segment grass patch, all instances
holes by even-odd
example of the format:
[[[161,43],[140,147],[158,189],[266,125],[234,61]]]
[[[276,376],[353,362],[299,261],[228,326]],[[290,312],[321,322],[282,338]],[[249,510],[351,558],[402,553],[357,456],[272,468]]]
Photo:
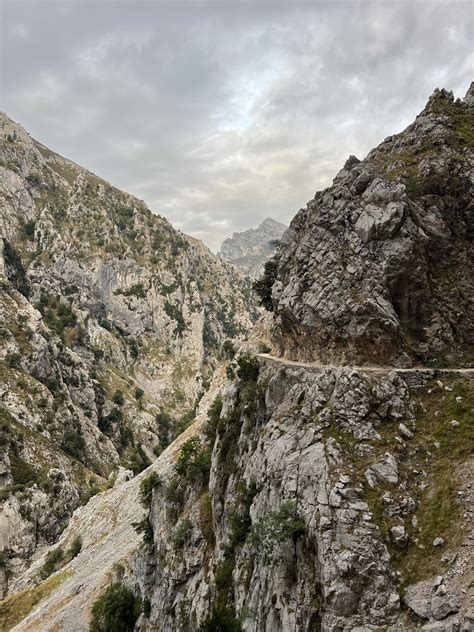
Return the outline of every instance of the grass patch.
[[[0,602],[0,629],[6,631],[11,629],[25,618],[37,604],[47,597],[63,582],[72,574],[70,571],[63,571],[47,579],[35,587],[29,588],[11,596]]]
[[[456,470],[458,466],[474,453],[474,381],[459,377],[442,378],[443,389],[434,380],[425,386],[419,398],[421,412],[417,413],[416,430],[408,447],[409,451],[404,458],[400,459],[401,479],[407,481],[407,492],[417,503],[416,517],[418,526],[412,526],[410,515],[404,523],[410,539],[408,546],[403,550],[397,549],[388,541],[388,533],[393,521],[385,514],[381,496],[385,490],[381,487],[367,491],[366,499],[389,548],[395,567],[400,571],[402,587],[428,578],[440,573],[441,559],[447,548],[454,550],[459,547],[465,535],[460,527],[462,507],[457,500]],[[418,485],[410,470],[424,471],[427,475],[423,482],[429,483],[424,489]],[[437,536],[445,538],[446,547],[434,548],[432,542]],[[460,426],[451,427],[451,420],[456,420]],[[386,486],[394,493],[398,487]],[[453,391],[446,391],[444,386],[448,386]]]

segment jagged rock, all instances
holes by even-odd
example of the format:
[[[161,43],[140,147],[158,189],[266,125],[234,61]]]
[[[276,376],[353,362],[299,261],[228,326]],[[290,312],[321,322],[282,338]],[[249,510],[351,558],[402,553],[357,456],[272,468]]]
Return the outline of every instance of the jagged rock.
[[[402,525],[396,525],[390,529],[390,534],[393,541],[396,545],[402,548],[406,546],[408,542],[408,535],[404,526]]]
[[[396,484],[398,481],[398,464],[396,459],[392,454],[387,452],[383,456],[381,460],[370,467],[365,473],[368,482],[371,487],[375,487],[379,482]]]
[[[399,429],[400,433],[403,438],[408,440],[412,438],[413,438],[413,433],[402,423],[399,424]]]
[[[433,546],[436,547],[440,547],[444,545],[445,544],[445,540],[441,537],[436,537],[433,541]]]
[[[263,272],[265,262],[276,252],[276,246],[275,242],[279,241],[288,226],[270,218],[266,218],[256,229],[251,229],[241,232],[234,232],[231,238],[227,238],[222,244],[218,256],[224,260],[229,262],[238,267],[240,271],[254,279],[260,277]]]
[[[474,343],[474,307],[467,297],[474,295],[474,258],[471,234],[472,218],[473,146],[471,132],[474,118],[472,85],[463,103],[455,103],[451,93],[443,89],[432,95],[423,111],[405,131],[386,139],[361,162],[351,159],[337,175],[332,186],[316,195],[293,219],[277,254],[278,265],[272,291],[274,318],[272,341],[274,352],[292,359],[337,364],[371,364],[410,366],[419,361],[438,359],[444,363],[458,361]]]
[[[459,611],[459,604],[456,599],[449,595],[436,595],[432,598],[431,605],[431,614],[435,620],[441,620],[447,617],[448,615]]]

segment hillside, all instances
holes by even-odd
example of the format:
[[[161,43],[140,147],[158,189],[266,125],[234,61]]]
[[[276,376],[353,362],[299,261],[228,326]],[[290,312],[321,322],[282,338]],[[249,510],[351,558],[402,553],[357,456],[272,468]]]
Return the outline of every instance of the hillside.
[[[474,83],[463,102],[445,91],[435,91],[421,115],[402,133],[386,140],[362,161],[351,157],[330,188],[320,193],[296,216],[256,287],[270,314],[255,326],[246,340],[226,344],[222,361],[198,407],[196,420],[140,476],[102,492],[76,511],[56,544],[39,547],[10,583],[11,593],[0,605],[0,623],[19,632],[108,630],[116,623],[133,632],[413,632],[471,632],[474,624],[474,589],[472,545],[474,374],[465,368],[472,362],[473,328],[473,219]]]
[[[213,256],[202,243],[175,230],[166,219],[151,212],[144,203],[123,192],[35,141],[18,125],[2,114],[0,118],[0,218],[1,414],[0,484],[2,505],[0,522],[6,572],[15,573],[38,545],[55,541],[76,506],[120,476],[127,477],[145,468],[192,419],[197,401],[205,392],[222,357],[222,342],[247,334],[256,314],[249,283],[235,269]]]
[[[268,273],[263,293],[274,314],[273,342],[278,353],[290,358],[340,364],[376,364],[402,366],[430,363],[434,366],[474,362],[474,217],[473,186],[474,132],[473,85],[463,102],[444,90],[436,91],[413,123],[401,133],[387,138],[362,161],[351,155],[329,189],[319,192],[294,218]]]

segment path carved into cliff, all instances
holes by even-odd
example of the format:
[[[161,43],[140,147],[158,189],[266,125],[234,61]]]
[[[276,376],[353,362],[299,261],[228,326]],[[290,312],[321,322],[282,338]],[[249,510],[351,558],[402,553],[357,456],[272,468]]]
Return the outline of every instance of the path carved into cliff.
[[[474,378],[474,368],[468,368],[464,367],[456,368],[435,368],[423,366],[417,366],[409,368],[402,368],[390,366],[364,366],[342,365],[327,365],[316,361],[311,363],[291,360],[286,358],[280,357],[265,353],[261,353],[257,356],[266,361],[277,363],[290,367],[299,367],[309,369],[348,369],[360,372],[371,373],[384,373],[392,371],[403,374],[406,373],[420,373],[434,376],[445,374],[459,374]]]

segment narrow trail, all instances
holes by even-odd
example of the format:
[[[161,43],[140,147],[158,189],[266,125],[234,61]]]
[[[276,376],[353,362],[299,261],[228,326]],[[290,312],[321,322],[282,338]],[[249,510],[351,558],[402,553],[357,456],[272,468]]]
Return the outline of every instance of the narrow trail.
[[[441,374],[459,374],[474,377],[474,368],[432,368],[424,366],[418,366],[407,368],[402,368],[391,366],[365,366],[343,365],[323,364],[319,362],[309,362],[295,361],[265,353],[261,353],[257,355],[264,360],[280,364],[291,367],[298,367],[314,369],[327,369],[344,368],[369,373],[386,373],[392,371],[399,373],[423,373],[436,375]]]

